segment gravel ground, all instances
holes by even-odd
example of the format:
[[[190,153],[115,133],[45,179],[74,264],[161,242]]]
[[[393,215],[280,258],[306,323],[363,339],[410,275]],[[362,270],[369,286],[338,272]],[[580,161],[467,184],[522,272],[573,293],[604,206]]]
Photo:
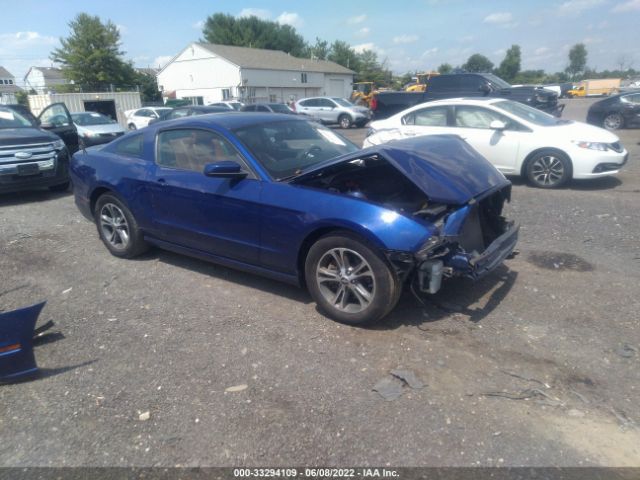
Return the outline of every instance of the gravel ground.
[[[619,176],[591,182],[575,182],[565,190],[549,191],[534,190],[516,179],[508,214],[522,221],[520,255],[477,285],[464,281],[450,282],[424,306],[407,293],[385,323],[366,329],[338,325],[319,314],[306,291],[157,249],[133,262],[110,256],[97,237],[95,227],[78,214],[71,196],[39,192],[0,196],[0,311],[48,300],[39,322],[54,319],[58,334],[35,351],[43,375],[34,381],[0,387],[0,466],[196,466],[283,465],[500,466],[640,466],[640,373],[640,340],[638,298],[640,279],[640,129],[619,132],[631,154],[629,164]],[[398,367],[410,370],[426,385],[422,388],[403,386],[400,397],[388,402],[372,389]],[[583,120],[591,100],[569,100],[564,117]],[[364,128],[346,134],[359,143],[364,137]]]

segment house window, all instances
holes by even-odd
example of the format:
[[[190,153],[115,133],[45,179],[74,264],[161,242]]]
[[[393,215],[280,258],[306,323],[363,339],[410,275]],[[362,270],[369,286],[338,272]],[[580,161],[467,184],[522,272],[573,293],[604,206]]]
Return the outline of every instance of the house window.
[[[183,97],[184,100],[187,100],[191,102],[191,105],[204,105],[204,98],[201,96],[195,96],[193,97]]]
[[[301,83],[307,83],[307,73],[301,73]]]
[[[270,94],[269,97],[269,102],[272,103],[276,103],[277,101],[277,95],[273,94]]]
[[[12,79],[9,79],[8,81],[9,85],[13,85],[13,83],[14,83]]]
[[[222,100],[227,100],[231,98],[231,94],[230,89],[222,89]]]

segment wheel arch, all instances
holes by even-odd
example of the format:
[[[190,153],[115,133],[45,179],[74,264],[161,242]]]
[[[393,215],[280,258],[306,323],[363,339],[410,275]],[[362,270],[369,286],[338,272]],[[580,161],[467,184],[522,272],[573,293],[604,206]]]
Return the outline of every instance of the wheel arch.
[[[360,228],[341,225],[328,225],[318,227],[307,234],[301,243],[298,252],[296,263],[297,274],[300,285],[306,289],[305,272],[305,262],[310,249],[315,242],[322,237],[332,234],[341,234],[351,236],[377,250],[381,253],[384,249],[384,245],[370,232]],[[384,255],[381,256],[386,259]]]
[[[520,175],[522,178],[526,178],[526,169],[529,162],[538,154],[544,152],[552,152],[563,155],[569,161],[570,167],[571,178],[573,178],[573,162],[569,154],[563,150],[559,148],[551,147],[542,147],[534,150],[529,153],[525,158],[521,165],[520,170]]]

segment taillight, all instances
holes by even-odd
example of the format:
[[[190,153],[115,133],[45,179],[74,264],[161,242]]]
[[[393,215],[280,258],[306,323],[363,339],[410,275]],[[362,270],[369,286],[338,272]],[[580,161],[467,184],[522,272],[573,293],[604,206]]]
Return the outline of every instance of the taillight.
[[[373,96],[370,101],[370,109],[372,110],[376,110],[377,108],[377,97],[375,96]]]

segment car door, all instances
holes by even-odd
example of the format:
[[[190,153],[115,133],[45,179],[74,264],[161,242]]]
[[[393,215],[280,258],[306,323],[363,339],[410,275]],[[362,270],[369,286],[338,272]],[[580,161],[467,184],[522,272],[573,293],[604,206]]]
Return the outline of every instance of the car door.
[[[299,102],[297,110],[298,111],[309,116],[318,120],[322,120],[319,115],[320,109],[319,99],[313,98]]]
[[[77,130],[73,122],[70,114],[64,103],[54,103],[44,109],[37,118],[40,128],[51,131],[59,136],[63,140],[71,154],[75,153],[79,147],[79,140]]]
[[[260,210],[258,206],[261,184],[237,150],[220,134],[210,130],[191,128],[175,128],[161,131],[157,134],[154,168],[148,183],[151,194],[154,228],[165,241],[211,254],[243,262],[256,264],[258,260],[260,225]],[[245,179],[205,177],[203,170],[206,164],[224,160],[238,161],[249,174]]]
[[[620,98],[620,100],[622,107],[622,113],[624,120],[626,126],[636,125],[640,125],[640,93],[635,93],[633,94],[625,95]]]
[[[473,105],[455,105],[454,110],[454,119],[455,133],[464,139],[475,149],[486,158],[503,173],[512,173],[516,166],[521,141],[524,135],[531,136],[532,132],[513,120],[493,110],[484,107]],[[491,123],[497,120],[504,124],[505,129],[491,129]]]
[[[336,103],[329,99],[325,98],[319,98],[318,101],[318,112],[319,118],[323,121],[327,123],[337,123],[340,112]]]

